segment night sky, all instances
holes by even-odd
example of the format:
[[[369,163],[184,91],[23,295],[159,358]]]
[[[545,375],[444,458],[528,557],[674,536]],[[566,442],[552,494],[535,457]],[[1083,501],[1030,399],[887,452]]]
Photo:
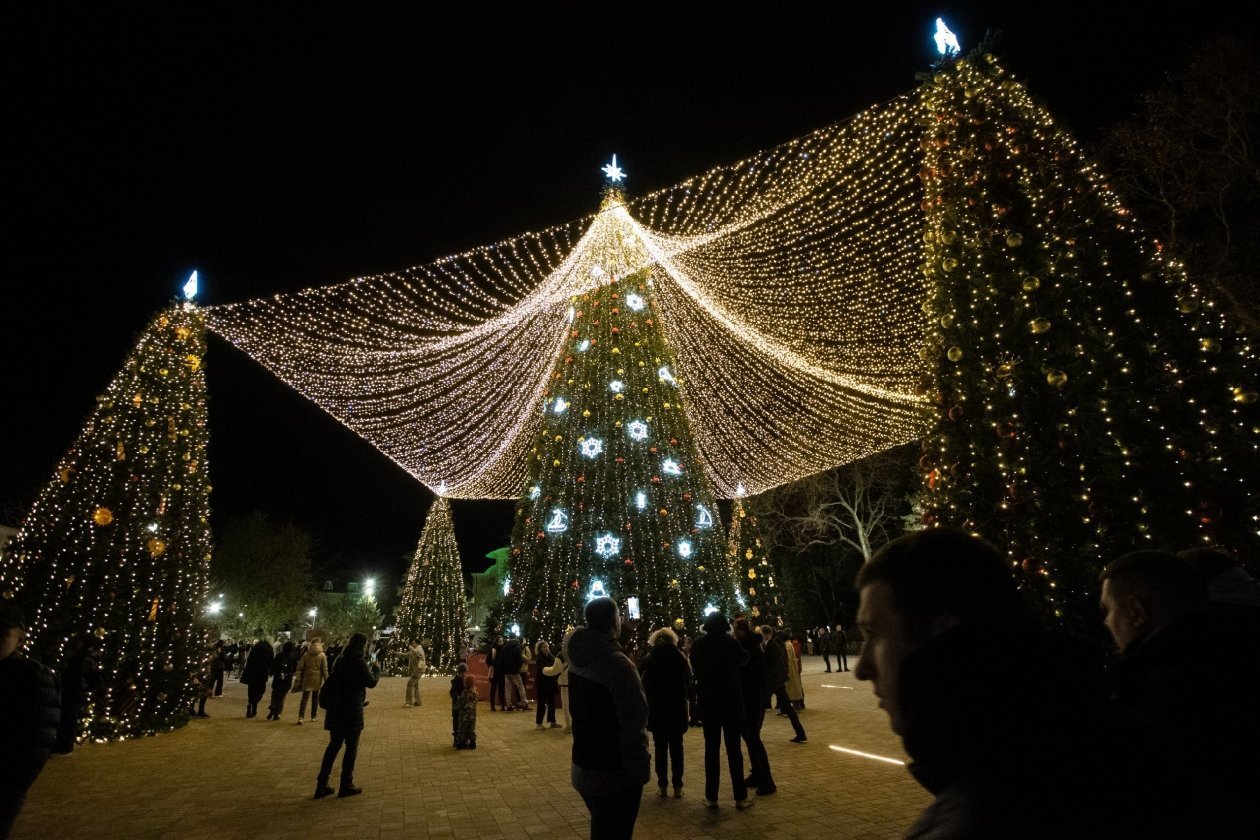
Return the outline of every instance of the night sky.
[[[403,268],[596,211],[602,166],[615,151],[633,197],[754,154],[908,91],[932,61],[932,20],[942,14],[968,50],[991,28],[1002,32],[996,50],[1019,79],[1084,141],[1135,109],[1135,94],[1159,83],[1190,49],[1215,32],[1255,32],[1254,12],[1224,12],[1224,4],[990,3],[760,3],[675,1],[667,3],[417,3],[409,14],[367,16],[357,8],[333,13],[293,2],[278,10],[230,12],[227,4],[85,4],[71,12],[41,3],[5,8],[7,224],[0,309],[0,353],[5,373],[0,408],[0,501],[7,519],[34,498],[149,319],[169,302],[192,269],[200,271],[204,304],[226,303]],[[317,559],[349,574],[399,574],[418,537],[431,494],[397,467],[223,340],[212,337],[207,362],[210,396],[212,501],[216,522],[257,509],[307,529],[317,541]],[[480,569],[484,552],[507,543],[511,503],[454,501],[452,507],[467,568]]]

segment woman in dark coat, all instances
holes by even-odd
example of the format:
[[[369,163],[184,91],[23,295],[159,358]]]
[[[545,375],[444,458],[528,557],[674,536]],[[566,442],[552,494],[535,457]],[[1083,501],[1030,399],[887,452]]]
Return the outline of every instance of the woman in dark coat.
[[[276,656],[271,671],[272,680],[271,685],[272,691],[267,720],[279,720],[285,704],[286,697],[292,686],[297,659],[293,641],[284,641],[281,651]]]
[[[249,651],[240,681],[245,684],[248,690],[247,699],[248,703],[246,717],[251,718],[256,716],[258,704],[264,695],[274,660],[274,650],[270,642],[264,638],[255,643]]]
[[[346,797],[360,794],[363,790],[353,785],[353,774],[360,736],[364,726],[363,708],[366,703],[366,689],[375,687],[379,680],[379,666],[374,660],[369,667],[366,648],[367,640],[363,633],[355,633],[340,654],[321,696],[321,704],[325,710],[325,728],[329,733],[329,743],[322,758],[314,799],[320,799],[334,792],[328,784],[333,764],[344,743],[345,751],[341,766],[340,785],[337,796]]]
[[[532,666],[535,670],[535,683],[537,696],[536,715],[536,728],[541,731],[544,727],[544,714],[551,729],[558,727],[555,714],[558,689],[558,677],[546,674],[546,670],[554,665],[556,657],[550,651],[549,643],[541,639],[537,644]]]
[[[668,772],[672,764],[672,781],[675,798],[681,798],[684,772],[683,737],[689,726],[688,699],[692,692],[692,672],[687,659],[679,648],[677,637],[672,629],[664,627],[655,631],[649,638],[649,651],[641,663],[640,670],[648,704],[647,729],[653,733],[653,746],[659,796],[667,796]]]

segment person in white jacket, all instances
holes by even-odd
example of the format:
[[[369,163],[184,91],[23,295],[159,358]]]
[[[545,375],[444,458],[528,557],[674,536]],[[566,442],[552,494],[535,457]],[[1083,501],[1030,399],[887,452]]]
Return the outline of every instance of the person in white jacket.
[[[427,668],[427,659],[425,651],[420,642],[415,642],[409,647],[408,656],[409,677],[406,687],[405,706],[421,706],[421,698],[419,690],[419,679],[425,672]]]

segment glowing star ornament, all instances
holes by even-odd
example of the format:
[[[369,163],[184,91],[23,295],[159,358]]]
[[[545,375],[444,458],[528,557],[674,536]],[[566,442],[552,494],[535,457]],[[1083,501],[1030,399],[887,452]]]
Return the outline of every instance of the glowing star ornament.
[[[641,511],[646,509],[648,502],[646,494],[642,491],[638,491],[635,496],[635,502],[637,509]]]
[[[194,270],[182,288],[185,300],[190,301],[194,300],[198,292],[198,272]]]
[[[611,534],[603,534],[598,536],[596,540],[595,551],[600,557],[609,558],[616,556],[620,550],[621,540]]]
[[[662,462],[661,471],[669,475],[676,476],[682,476],[682,469],[680,465],[672,459],[667,458]]]
[[[693,548],[691,542],[687,540],[679,540],[677,547],[678,555],[684,558],[689,558],[692,554]]]
[[[551,512],[551,517],[546,526],[547,533],[558,534],[567,531],[569,526],[569,519],[568,515],[558,508],[554,508]]]
[[[580,449],[583,456],[593,459],[603,452],[603,441],[597,438],[585,438],[580,445]]]
[[[667,366],[661,366],[658,371],[658,379],[662,382],[672,385],[677,385],[677,382]]]
[[[626,305],[633,311],[640,311],[645,307],[646,303],[642,297],[636,293],[632,292],[626,295],[625,300]]]
[[[695,526],[699,528],[710,528],[713,524],[713,517],[709,510],[705,505],[696,504],[697,512],[697,516]]]
[[[957,55],[961,52],[959,43],[956,36],[948,28],[942,18],[937,17],[936,22],[936,28],[934,38],[937,50],[943,57],[949,57]]]
[[[625,172],[619,168],[615,153],[610,163],[601,168],[607,178],[610,182],[615,184],[621,182],[625,177]]]
[[[648,436],[649,431],[646,422],[635,420],[626,425],[627,433],[631,439],[638,441],[644,441]]]

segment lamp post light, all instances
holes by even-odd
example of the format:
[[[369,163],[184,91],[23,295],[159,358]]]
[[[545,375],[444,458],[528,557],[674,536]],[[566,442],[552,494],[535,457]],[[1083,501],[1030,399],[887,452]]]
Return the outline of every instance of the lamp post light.
[[[369,578],[364,581],[364,592],[365,596],[370,597],[374,596],[375,586],[376,583],[374,578]]]

